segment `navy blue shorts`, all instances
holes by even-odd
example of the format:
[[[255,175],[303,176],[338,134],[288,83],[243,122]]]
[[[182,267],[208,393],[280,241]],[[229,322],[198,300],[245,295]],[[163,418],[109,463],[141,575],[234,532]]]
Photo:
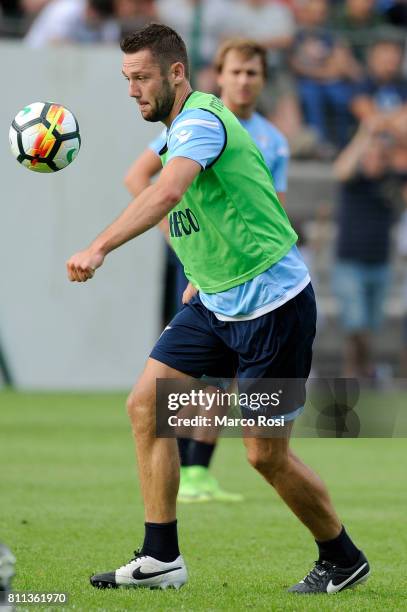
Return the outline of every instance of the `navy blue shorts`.
[[[151,357],[179,371],[198,379],[204,377],[232,379],[236,377],[239,381],[239,388],[241,379],[299,379],[306,381],[310,373],[312,357],[312,347],[316,330],[316,308],[314,291],[310,282],[299,294],[280,307],[253,320],[227,322],[218,320],[215,315],[204,306],[197,295],[178,312],[161,335],[151,353]]]

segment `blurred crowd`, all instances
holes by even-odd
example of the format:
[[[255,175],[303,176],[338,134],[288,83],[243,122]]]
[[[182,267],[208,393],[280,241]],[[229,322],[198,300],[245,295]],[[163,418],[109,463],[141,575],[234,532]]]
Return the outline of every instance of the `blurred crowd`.
[[[272,121],[288,138],[293,156],[332,160],[355,132],[360,121],[380,112],[387,130],[393,133],[406,130],[406,115],[400,110],[407,101],[407,58],[404,47],[407,24],[407,2],[403,0],[225,0],[0,0],[0,36],[19,37],[32,48],[61,43],[86,44],[116,43],[124,34],[142,27],[152,21],[164,22],[176,29],[186,41],[192,63],[195,88],[216,93],[216,81],[213,60],[218,44],[230,36],[249,35],[268,49],[268,85],[261,98],[259,110]]]
[[[268,50],[268,85],[261,98],[259,110],[287,135],[294,157],[308,157],[331,160],[350,139],[360,121],[380,112],[387,131],[394,134],[407,129],[406,115],[400,110],[407,101],[407,58],[404,47],[407,24],[407,2],[403,0],[274,0],[0,0],[0,36],[21,37],[32,48],[61,43],[87,44],[92,43],[116,43],[124,34],[142,27],[152,21],[167,23],[178,31],[187,43],[193,69],[195,87],[204,91],[217,91],[213,59],[219,43],[231,36],[250,36],[263,44]]]
[[[347,340],[344,369],[346,375],[370,376],[373,371],[370,337],[381,325],[391,277],[390,261],[397,247],[400,258],[407,259],[407,53],[406,48],[407,0],[26,0],[0,0],[0,36],[19,38],[31,49],[58,44],[116,44],[122,36],[153,21],[163,22],[176,29],[186,42],[191,60],[194,88],[217,93],[214,59],[219,43],[232,36],[249,36],[267,48],[268,80],[259,101],[259,111],[270,120],[287,136],[293,158],[332,161],[338,187],[335,225],[334,250],[333,290],[338,300],[342,324]],[[314,221],[317,239],[308,240],[315,257],[319,257],[319,246],[329,215],[324,208]],[[402,339],[404,354],[401,371],[407,378],[407,274],[402,295],[404,313]],[[397,227],[397,241],[393,239]]]

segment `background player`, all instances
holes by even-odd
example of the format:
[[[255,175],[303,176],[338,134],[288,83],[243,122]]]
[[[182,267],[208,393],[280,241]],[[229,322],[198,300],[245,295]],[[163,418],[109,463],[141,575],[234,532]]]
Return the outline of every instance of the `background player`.
[[[237,116],[240,122],[248,131],[259,148],[272,175],[275,189],[280,202],[284,205],[287,186],[287,172],[289,156],[288,144],[283,134],[270,122],[255,111],[257,101],[265,84],[267,76],[267,60],[265,48],[256,41],[242,38],[236,38],[225,41],[216,54],[215,63],[221,97],[226,106]],[[196,502],[214,499],[224,501],[239,501],[243,499],[241,495],[223,490],[215,478],[208,470],[216,444],[213,431],[206,429],[201,432],[207,434],[198,440],[183,438],[178,440],[181,464],[181,475],[178,501]],[[135,197],[149,184],[151,179],[162,167],[159,152],[166,144],[166,129],[150,145],[148,149],[134,162],[126,177],[126,184],[129,190]],[[176,283],[175,290],[178,307],[182,305],[182,297],[188,283],[181,263],[172,252],[171,256],[176,262]],[[163,232],[168,233],[167,224],[162,223]],[[190,292],[185,296],[187,301]]]
[[[134,434],[145,513],[145,537],[142,549],[128,563],[113,571],[91,576],[92,585],[103,588],[132,587],[179,587],[187,581],[187,570],[178,546],[176,504],[179,481],[179,457],[175,439],[156,437],[156,379],[176,379],[184,384],[205,374],[226,377],[226,365],[240,382],[253,379],[264,381],[272,377],[306,379],[309,375],[316,322],[315,299],[307,270],[295,246],[297,236],[276,196],[270,174],[258,149],[232,113],[214,96],[192,91],[188,79],[188,59],[184,43],[174,31],[163,25],[153,24],[122,41],[123,73],[129,83],[129,94],[136,99],[144,120],[163,122],[169,129],[166,146],[162,151],[163,169],[156,183],[148,187],[85,249],[73,255],[66,264],[70,281],[83,282],[90,280],[110,252],[155,226],[165,215],[169,213],[170,236],[190,281],[199,291],[175,317],[157,341],[143,371],[128,400],[128,410]],[[308,529],[317,541],[319,557],[314,568],[289,591],[300,593],[333,593],[363,582],[369,576],[369,565],[364,555],[354,544],[339,521],[323,483],[289,448],[288,437],[273,438],[245,438],[248,459]],[[291,421],[303,410],[303,397],[297,396],[285,412],[286,421]],[[223,130],[224,142],[220,151],[215,134]]]

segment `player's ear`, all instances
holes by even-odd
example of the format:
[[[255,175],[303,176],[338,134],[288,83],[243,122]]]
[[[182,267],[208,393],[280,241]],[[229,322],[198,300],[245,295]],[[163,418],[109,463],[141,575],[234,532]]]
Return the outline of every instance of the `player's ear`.
[[[216,81],[219,88],[222,88],[223,86],[223,77],[222,72],[217,72],[216,77]]]
[[[170,72],[171,76],[172,74],[174,84],[179,84],[186,78],[185,67],[181,62],[175,62],[175,63],[171,65]]]

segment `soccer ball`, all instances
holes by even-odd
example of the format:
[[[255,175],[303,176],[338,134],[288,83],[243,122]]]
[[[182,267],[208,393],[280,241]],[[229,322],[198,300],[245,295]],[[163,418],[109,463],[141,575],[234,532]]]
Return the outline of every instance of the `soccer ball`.
[[[9,133],[9,137],[11,149],[18,162],[30,170],[43,173],[56,172],[66,167],[74,160],[80,149],[81,141],[78,122],[72,112],[58,104],[46,102],[36,102],[27,106],[18,113],[12,123]]]

